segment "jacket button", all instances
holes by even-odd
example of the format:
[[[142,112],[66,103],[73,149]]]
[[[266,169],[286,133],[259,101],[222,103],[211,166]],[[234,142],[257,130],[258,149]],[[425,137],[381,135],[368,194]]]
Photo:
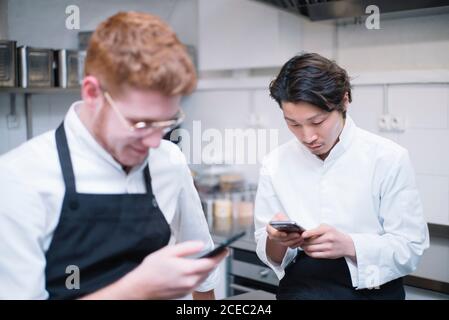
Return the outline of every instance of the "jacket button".
[[[79,207],[79,205],[77,201],[70,201],[69,204],[69,208],[72,210],[77,210]]]

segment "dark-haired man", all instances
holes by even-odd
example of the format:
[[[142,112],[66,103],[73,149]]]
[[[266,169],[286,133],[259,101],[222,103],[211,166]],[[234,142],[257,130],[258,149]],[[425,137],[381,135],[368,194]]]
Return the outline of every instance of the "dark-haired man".
[[[346,72],[334,62],[314,53],[295,56],[284,65],[276,79],[270,85],[270,94],[280,106],[288,127],[296,138],[273,151],[264,159],[256,200],[255,216],[257,249],[258,256],[274,270],[281,279],[277,299],[405,299],[402,277],[414,271],[423,252],[428,247],[429,239],[427,226],[424,219],[419,195],[415,184],[414,175],[407,151],[396,143],[358,128],[346,112],[352,98],[349,78]],[[278,231],[268,224],[274,220],[293,220],[308,230],[301,234],[297,232],[288,233]]]

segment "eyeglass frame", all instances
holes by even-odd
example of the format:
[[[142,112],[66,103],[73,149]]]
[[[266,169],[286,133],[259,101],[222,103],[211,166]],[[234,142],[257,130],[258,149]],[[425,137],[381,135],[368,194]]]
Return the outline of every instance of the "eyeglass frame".
[[[150,129],[156,129],[154,130],[162,129],[163,133],[165,134],[169,132],[181,124],[185,120],[185,115],[181,108],[180,110],[179,108],[178,115],[175,119],[160,121],[153,121],[151,122],[141,121],[133,123],[128,119],[122,113],[117,106],[114,100],[111,96],[107,91],[103,91],[103,94],[110,105],[122,123],[127,127],[130,132],[136,132],[141,130]]]

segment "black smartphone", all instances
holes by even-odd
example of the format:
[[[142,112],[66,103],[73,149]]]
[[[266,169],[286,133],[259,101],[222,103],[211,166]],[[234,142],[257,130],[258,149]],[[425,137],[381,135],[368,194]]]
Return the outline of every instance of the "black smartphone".
[[[199,259],[206,258],[210,258],[220,254],[220,253],[224,251],[226,247],[227,247],[234,242],[239,239],[246,235],[246,231],[244,231],[234,235],[227,239],[218,246],[209,252],[197,258]]]
[[[288,233],[295,232],[299,232],[300,234],[305,231],[305,228],[304,228],[293,221],[272,221],[271,220],[270,225],[277,230],[280,231]]]

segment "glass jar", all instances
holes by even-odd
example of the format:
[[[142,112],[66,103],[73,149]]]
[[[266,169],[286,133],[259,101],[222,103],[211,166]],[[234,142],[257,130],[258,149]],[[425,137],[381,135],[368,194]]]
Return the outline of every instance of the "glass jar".
[[[214,202],[213,210],[214,214],[214,218],[221,219],[232,219],[232,203],[231,199],[230,194],[226,193],[228,194],[222,194],[218,195]]]
[[[246,226],[252,225],[253,221],[254,213],[255,187],[249,186],[241,193],[241,199],[237,206],[237,220],[239,225]]]

